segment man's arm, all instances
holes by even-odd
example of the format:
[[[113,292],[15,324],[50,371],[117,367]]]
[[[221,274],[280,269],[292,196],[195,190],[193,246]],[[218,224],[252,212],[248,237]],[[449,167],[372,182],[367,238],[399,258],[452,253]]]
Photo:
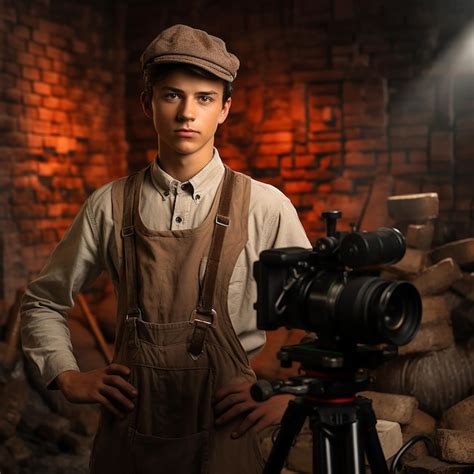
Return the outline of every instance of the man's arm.
[[[21,328],[23,349],[26,355],[38,368],[46,385],[50,388],[59,388],[69,401],[79,403],[99,403],[115,415],[122,416],[134,407],[131,399],[136,396],[136,389],[125,380],[130,371],[127,367],[117,364],[112,364],[107,367],[84,373],[80,372],[73,354],[66,313],[74,304],[74,296],[96,279],[105,266],[100,244],[104,237],[99,231],[92,211],[90,198],[84,205],[61,241],[55,249],[38,277],[29,284],[22,302],[21,313]]]
[[[97,277],[102,269],[100,254],[89,216],[88,200],[83,206],[63,238],[56,247],[38,276],[28,286],[22,301],[21,311],[22,341],[24,353],[38,368],[46,385],[50,386],[58,374],[67,370],[79,370],[72,352],[72,347],[66,314],[74,304],[74,296]]]

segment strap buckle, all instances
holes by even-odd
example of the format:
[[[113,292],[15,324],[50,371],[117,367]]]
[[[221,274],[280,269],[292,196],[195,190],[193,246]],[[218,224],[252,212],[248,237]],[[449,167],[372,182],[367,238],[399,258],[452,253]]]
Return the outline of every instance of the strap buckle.
[[[229,227],[230,222],[230,218],[227,216],[225,216],[217,214],[215,219],[215,223],[224,227]]]
[[[201,308],[197,308],[192,311],[189,322],[190,324],[201,323],[205,324],[209,327],[215,327],[215,321],[217,314],[214,309],[209,310],[205,310]]]
[[[122,227],[121,232],[122,237],[129,237],[133,235],[134,235],[134,226],[132,225],[133,226]]]
[[[140,308],[136,308],[129,311],[127,313],[125,317],[125,320],[128,320],[132,318],[141,318],[141,313],[142,315]]]

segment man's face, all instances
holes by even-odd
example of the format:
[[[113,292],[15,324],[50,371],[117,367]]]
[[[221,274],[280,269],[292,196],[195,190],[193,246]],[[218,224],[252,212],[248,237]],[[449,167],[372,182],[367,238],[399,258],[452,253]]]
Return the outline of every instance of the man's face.
[[[155,84],[151,101],[142,96],[142,103],[146,115],[153,119],[154,125],[160,141],[160,152],[168,151],[182,155],[194,154],[211,142],[212,147],[215,133],[219,124],[224,122],[228,114],[231,103],[230,98],[223,106],[222,102],[224,86],[220,80],[214,80],[201,77],[177,70],[169,73]]]

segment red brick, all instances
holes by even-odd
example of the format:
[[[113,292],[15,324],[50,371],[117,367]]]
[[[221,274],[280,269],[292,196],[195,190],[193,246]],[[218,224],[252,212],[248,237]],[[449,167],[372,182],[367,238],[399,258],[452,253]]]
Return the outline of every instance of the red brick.
[[[332,185],[332,189],[334,192],[345,193],[350,193],[354,192],[354,181],[352,180],[340,177],[333,180]]]
[[[375,157],[373,153],[348,153],[344,155],[344,161],[345,165],[349,167],[370,166],[375,166]]]
[[[22,68],[22,76],[26,79],[36,81],[40,79],[39,69],[31,67],[26,66]]]
[[[313,153],[316,154],[340,151],[342,147],[341,142],[337,141],[337,142],[322,142],[317,141],[319,142],[310,142],[308,145],[308,149],[309,153]]]
[[[283,168],[290,168],[294,166],[293,162],[293,158],[289,157],[283,157],[280,162],[280,166]]]
[[[275,154],[271,156],[257,156],[252,162],[252,167],[257,168],[255,169],[264,168],[278,168],[278,158]]]
[[[28,52],[35,56],[44,56],[45,52],[45,47],[36,43],[30,41],[28,44],[27,48]]]
[[[51,59],[54,60],[58,61],[62,61],[63,53],[61,50],[55,47],[51,46],[46,46],[46,56]]]
[[[55,109],[59,108],[60,104],[60,102],[58,98],[54,97],[45,97],[43,100],[43,106],[50,108]]]
[[[383,151],[387,149],[387,143],[385,138],[378,139],[356,140],[351,140],[347,141],[345,147],[347,151]]]
[[[302,155],[296,155],[294,159],[295,161],[295,165],[297,168],[314,166],[315,164],[315,159],[313,155],[306,155],[300,156]]]
[[[285,193],[293,193],[295,194],[300,193],[309,192],[313,190],[313,184],[306,181],[290,181],[292,182],[288,182],[284,183],[284,187]]]
[[[31,93],[24,93],[23,96],[23,101],[25,105],[30,106],[37,106],[41,104],[41,99],[43,98],[39,95]]]
[[[39,30],[34,30],[33,33],[33,40],[36,42],[44,45],[48,44],[49,39],[49,35]]]
[[[51,86],[48,84],[41,82],[34,82],[33,85],[33,91],[38,94],[46,96],[49,96],[51,93]]]
[[[264,133],[257,136],[257,140],[261,143],[265,143],[292,142],[293,138],[293,134],[290,132],[277,132],[273,133]]]
[[[43,57],[38,57],[37,59],[36,57],[36,62],[39,68],[45,70],[51,70],[53,64],[51,60],[47,58]]]
[[[49,84],[58,84],[59,82],[59,74],[47,71],[43,71],[42,74],[43,81]]]
[[[272,155],[285,154],[290,153],[292,148],[292,142],[286,143],[262,144],[258,146],[257,153],[258,155],[263,154],[263,155],[268,154]],[[75,108],[73,102],[72,104],[73,106],[71,110]],[[67,110],[66,108],[63,109]]]

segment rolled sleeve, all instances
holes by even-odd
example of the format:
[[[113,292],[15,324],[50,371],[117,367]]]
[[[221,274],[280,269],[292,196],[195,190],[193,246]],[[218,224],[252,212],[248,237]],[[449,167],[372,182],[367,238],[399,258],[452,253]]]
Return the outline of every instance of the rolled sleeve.
[[[21,330],[23,350],[27,358],[37,366],[45,384],[50,388],[57,388],[52,383],[59,374],[67,370],[79,370],[76,360],[73,354],[70,333],[66,318],[67,312],[74,304],[74,296],[95,279],[104,268],[91,216],[89,199],[84,205],[63,238],[56,247],[37,278],[28,285],[21,306]]]

